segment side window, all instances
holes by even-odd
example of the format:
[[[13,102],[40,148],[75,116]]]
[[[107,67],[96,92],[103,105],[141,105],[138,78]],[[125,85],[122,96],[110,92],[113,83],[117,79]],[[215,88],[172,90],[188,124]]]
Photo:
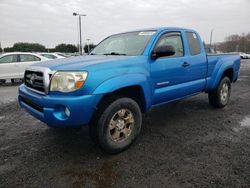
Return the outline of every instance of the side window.
[[[199,40],[196,34],[192,32],[187,32],[186,35],[187,39],[190,52],[191,55],[196,55],[201,53],[201,48]]]
[[[184,56],[183,45],[182,41],[181,34],[177,32],[173,32],[175,33],[169,33],[165,34],[162,36],[161,37],[158,42],[157,41],[156,47],[167,45],[168,45],[172,46],[175,50],[175,54],[169,57],[179,57]]]
[[[49,59],[56,59],[57,57],[53,55],[49,54],[44,54],[41,56],[43,56]]]
[[[0,63],[8,63],[17,62],[17,55],[7,55],[0,58]]]
[[[25,62],[36,61],[40,61],[40,58],[37,57],[33,55],[25,54],[20,54],[20,62]]]

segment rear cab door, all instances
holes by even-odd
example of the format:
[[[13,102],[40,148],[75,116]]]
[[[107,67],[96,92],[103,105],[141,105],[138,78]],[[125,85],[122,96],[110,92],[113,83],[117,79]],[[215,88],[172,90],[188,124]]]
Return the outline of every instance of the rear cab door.
[[[200,38],[198,34],[196,32],[192,31],[185,31],[185,39],[187,44],[188,62],[188,67],[187,72],[188,70],[188,76],[186,81],[189,82],[190,86],[190,94],[198,92],[205,90],[206,85],[207,67],[207,58],[206,53]]]

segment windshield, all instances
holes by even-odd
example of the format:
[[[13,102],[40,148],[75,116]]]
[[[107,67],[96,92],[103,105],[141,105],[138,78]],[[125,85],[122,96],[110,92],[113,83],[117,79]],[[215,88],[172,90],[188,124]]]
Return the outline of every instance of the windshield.
[[[141,31],[137,32],[132,32],[115,35],[109,37],[101,42],[97,47],[92,50],[91,55],[123,55],[134,56],[141,55],[143,52],[147,44],[151,37],[155,32],[156,31]]]

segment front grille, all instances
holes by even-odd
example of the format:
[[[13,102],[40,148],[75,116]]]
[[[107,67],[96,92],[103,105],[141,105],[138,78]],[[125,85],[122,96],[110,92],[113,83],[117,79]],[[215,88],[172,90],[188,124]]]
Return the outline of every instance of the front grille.
[[[24,79],[25,85],[30,88],[44,93],[45,91],[44,76],[42,72],[26,70],[25,72]]]

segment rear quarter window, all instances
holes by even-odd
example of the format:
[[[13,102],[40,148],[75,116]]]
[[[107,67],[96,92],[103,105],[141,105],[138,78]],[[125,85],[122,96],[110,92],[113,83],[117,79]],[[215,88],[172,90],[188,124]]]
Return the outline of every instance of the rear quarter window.
[[[41,55],[49,59],[56,59],[57,57],[53,55],[49,54],[43,54]]]
[[[186,35],[188,43],[190,54],[191,55],[197,55],[201,53],[201,46],[197,35],[195,34],[197,33],[191,32],[186,32]]]
[[[41,59],[33,55],[25,54],[20,54],[20,62],[25,62],[36,61],[40,61]]]

